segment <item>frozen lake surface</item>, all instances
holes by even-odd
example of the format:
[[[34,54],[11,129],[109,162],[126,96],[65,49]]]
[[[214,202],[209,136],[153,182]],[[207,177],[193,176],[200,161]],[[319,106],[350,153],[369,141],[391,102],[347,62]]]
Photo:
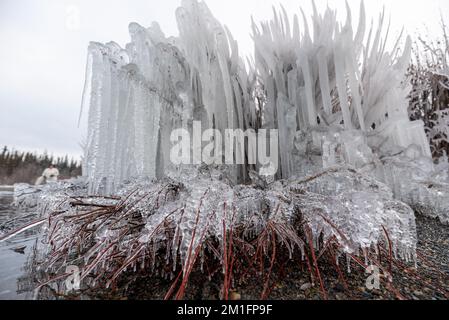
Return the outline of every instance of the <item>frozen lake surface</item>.
[[[37,238],[37,230],[30,229],[10,239],[0,243],[0,300],[30,299],[32,296],[28,288],[28,283],[25,270],[25,264],[32,250]],[[13,195],[12,191],[2,187],[0,190],[0,235],[14,228],[19,226],[23,223],[23,218],[17,219],[17,221],[11,221],[23,215],[14,208],[11,204],[13,200]],[[23,253],[14,251],[14,249],[23,249]]]

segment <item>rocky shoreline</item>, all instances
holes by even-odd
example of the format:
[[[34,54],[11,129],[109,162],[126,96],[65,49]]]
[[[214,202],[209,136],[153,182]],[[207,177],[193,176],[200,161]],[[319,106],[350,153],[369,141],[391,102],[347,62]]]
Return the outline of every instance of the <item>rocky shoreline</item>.
[[[332,266],[322,264],[321,273],[325,286],[327,295],[326,299],[337,300],[449,300],[449,226],[441,224],[439,220],[419,215],[416,218],[418,237],[418,252],[417,270],[412,264],[404,265],[400,262],[392,267],[393,282],[381,281],[379,289],[370,290],[365,286],[368,275],[363,268],[351,264],[351,273],[344,273],[345,281],[342,281],[338,274]],[[324,299],[323,295],[318,284],[312,284],[308,272],[297,267],[291,266],[283,271],[272,284],[272,288],[268,299],[279,300],[319,300]],[[162,279],[150,278],[143,276],[135,283],[130,285],[126,295],[105,293],[95,294],[92,298],[145,300],[146,299],[163,299],[172,282]],[[192,275],[186,299],[201,300],[214,300],[220,298],[220,288],[217,280],[206,281],[201,274]],[[230,295],[230,299],[255,300],[261,299],[261,284],[258,279],[254,279],[244,284],[236,285]],[[342,266],[342,271],[346,268]]]
[[[278,300],[317,300],[327,298],[333,300],[385,300],[399,299],[422,300],[445,300],[449,298],[449,226],[442,224],[439,220],[421,215],[417,215],[416,220],[418,240],[417,252],[418,256],[417,269],[411,264],[405,265],[398,261],[392,267],[393,282],[381,281],[379,289],[370,290],[365,286],[368,275],[363,268],[352,263],[350,273],[346,272],[347,266],[342,263],[344,281],[332,265],[324,263],[320,264],[320,270],[326,292],[325,298],[317,283],[312,284],[309,272],[302,267],[290,264],[281,270],[276,270],[270,282],[270,292],[267,298]],[[137,280],[127,284],[125,276],[117,291],[90,292],[82,298],[97,299],[163,299],[173,281],[155,277],[149,277],[142,274]],[[220,279],[207,279],[202,273],[192,274],[185,299],[202,299],[209,300],[220,299]],[[256,300],[261,298],[261,281],[253,278],[248,279],[243,283],[233,283],[233,290],[230,295],[230,299]],[[2,210],[9,206],[5,203],[2,203]],[[64,297],[78,299],[81,297]]]

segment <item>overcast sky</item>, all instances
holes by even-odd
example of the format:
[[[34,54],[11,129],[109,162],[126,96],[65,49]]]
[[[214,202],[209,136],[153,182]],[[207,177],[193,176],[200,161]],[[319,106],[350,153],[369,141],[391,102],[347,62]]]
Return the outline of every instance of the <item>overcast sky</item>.
[[[88,41],[107,42],[113,40],[123,46],[129,41],[128,24],[133,21],[148,27],[152,21],[158,21],[166,35],[178,35],[174,12],[181,0],[0,0],[0,130],[0,144],[33,151],[46,151],[56,154],[69,154],[78,158],[81,153],[80,142],[85,135],[85,120],[79,129],[77,123],[83,85]],[[298,13],[301,5],[307,14],[311,11],[310,1],[290,0],[206,0],[208,6],[221,23],[227,25],[239,43],[240,50],[249,55],[253,47],[250,38],[250,16],[253,15],[256,21],[270,19],[272,12],[271,6],[281,3],[290,14]],[[368,17],[376,17],[384,4],[392,19],[392,31],[398,33],[403,25],[409,34],[414,35],[417,29],[425,25],[431,34],[439,34],[440,11],[449,22],[449,0],[365,0]],[[345,19],[344,0],[315,1],[318,7],[322,9],[327,5],[338,9],[341,19]],[[359,0],[348,0],[357,19]]]

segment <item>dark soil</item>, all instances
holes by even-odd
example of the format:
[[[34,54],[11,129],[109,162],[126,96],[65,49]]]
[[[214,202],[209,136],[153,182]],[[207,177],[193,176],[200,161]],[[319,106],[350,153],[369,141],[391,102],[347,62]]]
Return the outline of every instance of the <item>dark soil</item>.
[[[287,263],[284,267],[273,269],[270,281],[266,283],[267,270],[258,276],[249,277],[240,283],[234,283],[230,298],[248,300],[261,299],[264,287],[269,291],[268,299],[281,300],[315,300],[319,299],[344,300],[389,300],[398,299],[421,300],[440,300],[449,298],[449,226],[441,224],[439,220],[417,215],[418,247],[418,255],[417,268],[412,264],[405,264],[400,261],[394,261],[391,265],[392,282],[388,281],[386,277],[381,277],[379,289],[369,290],[366,285],[367,278],[371,275],[353,261],[351,263],[351,272],[347,273],[346,259],[340,258],[340,268],[342,273],[339,275],[335,267],[326,260],[319,264],[320,272],[324,287],[324,293],[316,277],[312,285],[311,274],[304,264]],[[94,298],[109,299],[163,299],[174,281],[141,275],[138,280],[128,284],[124,282],[119,284],[120,288],[127,287],[126,293],[115,292],[111,293],[95,294]],[[191,275],[184,299],[202,300],[214,300],[221,298],[221,279],[219,275],[209,280],[201,271]],[[384,261],[383,265],[389,265],[388,261]]]

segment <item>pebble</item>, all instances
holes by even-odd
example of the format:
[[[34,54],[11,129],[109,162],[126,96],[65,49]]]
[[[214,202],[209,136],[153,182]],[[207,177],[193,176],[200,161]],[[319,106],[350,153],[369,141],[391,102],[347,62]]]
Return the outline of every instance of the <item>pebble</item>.
[[[338,293],[337,293],[335,297],[336,297],[336,300],[345,300],[346,298],[346,296],[342,294]]]
[[[337,283],[334,287],[334,290],[338,292],[344,292],[345,290],[344,286],[341,284]]]
[[[362,295],[364,299],[372,299],[373,297],[373,295],[367,292],[363,292]]]
[[[307,283],[303,284],[300,288],[300,290],[304,290],[303,291],[310,289],[312,286],[312,284],[311,283]]]
[[[233,301],[237,300],[241,300],[241,294],[237,292],[231,292],[230,295],[230,300],[234,300]]]

